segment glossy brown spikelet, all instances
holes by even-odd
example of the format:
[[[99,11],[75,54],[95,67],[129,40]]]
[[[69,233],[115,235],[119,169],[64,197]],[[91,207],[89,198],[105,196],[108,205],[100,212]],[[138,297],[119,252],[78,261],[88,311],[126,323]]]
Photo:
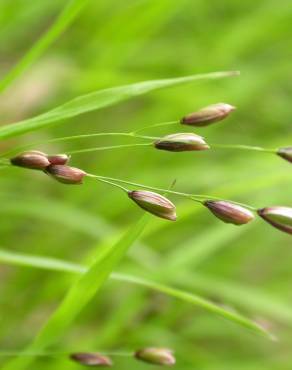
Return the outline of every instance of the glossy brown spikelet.
[[[169,200],[163,196],[159,194],[150,191],[140,190],[136,190],[134,191],[129,191],[128,194],[129,198],[133,200],[137,205],[146,211],[154,215],[168,220],[175,221],[177,217],[176,216],[176,209],[174,204]]]
[[[112,360],[107,356],[94,352],[82,352],[78,353],[74,353],[70,355],[70,358],[74,361],[82,365],[94,367],[108,367],[112,366]]]
[[[63,165],[67,164],[70,158],[71,157],[66,154],[58,154],[54,155],[50,155],[49,154],[48,159],[51,165]]]
[[[194,126],[199,127],[203,127],[222,120],[228,116],[231,112],[235,110],[235,107],[229,104],[223,103],[219,103],[210,105],[199,110],[195,112],[189,114],[185,116],[181,119],[181,124]]]
[[[58,181],[65,184],[82,184],[83,179],[86,175],[86,172],[78,168],[72,167],[70,167],[66,165],[51,165],[46,169],[46,173]]]
[[[38,151],[27,151],[22,153],[21,153],[14,157],[10,159],[10,161],[12,165],[21,167],[29,169],[45,170],[50,164],[46,154],[42,152]]]
[[[135,355],[136,359],[152,364],[159,365],[169,366],[173,366],[174,365],[176,361],[174,356],[172,350],[165,348],[156,348],[151,347],[147,348],[144,348],[137,351],[136,351]]]
[[[226,223],[230,223],[236,225],[240,225],[245,224],[253,220],[254,216],[252,212],[245,208],[241,206],[225,201],[205,201],[204,204],[215,216],[221,220]]]
[[[157,149],[176,152],[187,151],[198,151],[210,149],[208,145],[205,141],[203,137],[200,136],[193,133],[178,133],[176,134],[172,134],[161,138],[155,141],[154,145]]]
[[[277,155],[278,155],[289,162],[292,163],[292,147],[286,147],[282,148],[279,148],[277,151]]]
[[[292,208],[288,207],[279,206],[276,206],[272,207],[268,207],[260,209],[257,211],[258,215],[264,219],[267,222],[274,227],[280,230],[289,234],[292,234]]]

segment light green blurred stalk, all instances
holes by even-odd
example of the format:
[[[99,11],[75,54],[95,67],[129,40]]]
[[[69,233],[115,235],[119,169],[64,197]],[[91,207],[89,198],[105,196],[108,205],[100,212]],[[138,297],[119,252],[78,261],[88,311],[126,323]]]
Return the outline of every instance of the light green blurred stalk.
[[[80,13],[85,6],[89,0],[70,0],[70,1],[52,25],[44,35],[36,41],[36,42],[26,53],[23,57],[7,74],[0,82],[0,92],[2,92],[9,86],[27,70],[46,50],[65,30],[74,20]]]

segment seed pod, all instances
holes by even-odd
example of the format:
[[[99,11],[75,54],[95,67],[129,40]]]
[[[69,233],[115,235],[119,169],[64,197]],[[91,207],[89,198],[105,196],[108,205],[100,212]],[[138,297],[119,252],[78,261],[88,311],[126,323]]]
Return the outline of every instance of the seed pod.
[[[66,184],[82,184],[82,180],[86,175],[86,173],[80,169],[63,165],[50,165],[46,170],[45,172],[50,175],[55,179],[60,182]]]
[[[10,159],[10,161],[12,165],[26,168],[30,169],[34,169],[43,170],[50,165],[50,163],[45,153],[38,151],[28,151],[20,154]]]
[[[71,157],[66,154],[59,154],[55,155],[52,155],[48,156],[48,159],[51,165],[63,165],[67,164],[70,158]]]
[[[141,190],[135,191],[129,191],[128,194],[129,198],[133,200],[136,204],[146,211],[155,215],[161,218],[167,219],[172,221],[176,221],[176,209],[174,204],[169,200],[163,196],[159,194],[153,192]]]
[[[219,103],[212,105],[210,105],[195,112],[189,114],[185,116],[181,119],[181,124],[189,125],[193,126],[200,127],[206,126],[215,122],[222,120],[227,117],[230,113],[236,109],[235,107],[225,103]]]
[[[154,145],[157,149],[171,151],[175,152],[186,151],[196,151],[205,150],[210,148],[205,142],[203,137],[192,133],[179,133],[175,134],[164,136],[166,137],[161,138],[154,143]]]
[[[70,355],[70,357],[73,361],[77,362],[82,365],[89,366],[95,366],[108,367],[112,366],[112,361],[109,357],[102,355],[98,353],[87,353],[83,352],[85,353],[74,353]]]
[[[146,348],[136,351],[135,355],[136,359],[152,364],[159,365],[163,365],[170,366],[174,365],[176,361],[174,356],[172,352],[172,350],[164,348],[153,348],[149,347],[151,348]]]
[[[231,223],[235,225],[240,225],[245,224],[253,220],[254,216],[252,212],[241,206],[225,201],[205,201],[204,204],[216,217],[220,219],[226,223]]]
[[[260,217],[261,217],[267,222],[276,228],[289,234],[292,234],[292,208],[288,207],[277,206],[273,207],[268,207],[260,209],[257,212]]]
[[[292,164],[292,147],[285,147],[283,148],[279,148],[277,151],[277,155],[278,155],[289,162],[291,162]]]

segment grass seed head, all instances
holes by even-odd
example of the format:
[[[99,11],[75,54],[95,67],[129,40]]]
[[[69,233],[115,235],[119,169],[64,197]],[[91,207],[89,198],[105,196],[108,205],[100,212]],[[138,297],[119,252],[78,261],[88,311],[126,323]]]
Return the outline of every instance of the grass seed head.
[[[168,135],[157,140],[154,144],[157,149],[176,152],[185,151],[198,151],[205,150],[210,148],[206,143],[202,137],[193,133],[178,133],[174,134]]]
[[[268,207],[260,209],[257,211],[258,215],[264,219],[267,222],[274,227],[280,230],[289,234],[292,234],[292,208],[288,207],[279,206],[276,206],[272,207]]]
[[[281,157],[289,162],[291,162],[292,164],[292,147],[283,147],[285,148],[280,148],[277,150],[277,154]]]
[[[204,204],[215,216],[221,220],[226,223],[230,223],[236,225],[240,225],[245,224],[253,220],[254,216],[252,212],[245,208],[241,206],[225,201],[205,201]]]
[[[199,110],[195,112],[189,114],[185,116],[180,120],[182,124],[194,126],[199,127],[206,126],[213,123],[220,121],[227,117],[230,113],[236,109],[234,106],[224,103],[219,103],[210,105]]]
[[[30,169],[45,170],[50,164],[50,163],[46,154],[42,152],[38,151],[27,151],[22,153],[21,153],[14,157],[10,159],[10,161],[12,165]]]
[[[146,211],[153,214],[157,216],[168,220],[175,221],[177,217],[176,216],[176,208],[174,204],[169,200],[165,197],[159,194],[150,191],[140,190],[130,191],[128,193],[129,198],[133,200],[137,205]]]
[[[79,352],[81,353],[74,353],[70,355],[70,357],[73,361],[77,362],[81,365],[99,367],[97,366],[104,367],[108,367],[112,366],[112,360],[107,356],[102,355],[98,353],[93,352],[89,353],[83,352]]]
[[[65,184],[82,184],[83,180],[83,179],[86,175],[86,172],[78,168],[72,167],[70,167],[66,165],[50,165],[46,170],[45,172],[58,181]]]
[[[48,159],[51,165],[63,165],[67,164],[71,157],[66,154],[58,154],[56,155],[50,155],[49,154]]]
[[[164,348],[157,348],[149,347],[151,348],[146,348],[136,351],[135,355],[136,359],[152,364],[159,365],[163,365],[170,366],[174,365],[176,361],[174,356],[172,350]]]

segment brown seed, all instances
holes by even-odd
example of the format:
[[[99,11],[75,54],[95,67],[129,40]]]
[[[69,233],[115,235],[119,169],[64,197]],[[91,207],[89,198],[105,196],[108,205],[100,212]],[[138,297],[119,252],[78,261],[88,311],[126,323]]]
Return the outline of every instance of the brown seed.
[[[88,353],[84,352],[80,353],[74,353],[70,355],[70,357],[73,361],[77,362],[82,365],[95,367],[108,367],[112,366],[112,360],[107,356],[105,356],[95,352]]]
[[[157,216],[168,220],[175,221],[176,219],[176,209],[174,204],[169,200],[163,196],[159,194],[149,191],[141,190],[132,191],[128,192],[129,198],[133,200],[137,205],[146,211],[153,214]]]
[[[235,225],[240,225],[245,224],[253,220],[254,216],[252,212],[245,208],[241,206],[225,201],[205,201],[204,204],[215,216],[221,220],[226,223],[231,223]]]
[[[194,126],[199,127],[206,126],[213,123],[220,121],[227,117],[231,112],[235,110],[235,107],[225,103],[218,103],[216,104],[210,105],[195,112],[189,114],[182,118],[181,121],[182,124]]]
[[[277,152],[277,156],[278,155],[289,162],[292,163],[292,147],[286,147],[282,148],[279,148]]]
[[[42,152],[38,151],[28,151],[19,154],[16,156],[10,159],[10,161],[12,165],[30,169],[45,170],[50,164],[46,154]]]
[[[67,164],[70,158],[71,157],[66,154],[59,154],[55,155],[50,155],[49,154],[48,159],[51,165],[63,165]]]
[[[292,234],[292,208],[288,207],[279,206],[276,206],[272,207],[268,207],[260,209],[257,212],[259,215],[261,217],[267,222],[271,225],[280,230],[289,234]]]
[[[55,179],[60,182],[66,184],[82,184],[82,179],[86,176],[86,172],[85,172],[78,168],[72,167],[70,167],[66,165],[50,165],[46,170],[45,172],[50,175]]]
[[[170,366],[174,365],[176,361],[172,350],[165,348],[156,348],[150,347],[148,348],[144,348],[137,351],[136,350],[135,356],[137,359],[151,364],[159,365],[163,365]]]
[[[178,133],[176,134],[168,135],[157,140],[154,145],[157,149],[176,152],[185,151],[197,151],[209,149],[209,147],[204,140],[204,138],[198,135],[191,133]]]

